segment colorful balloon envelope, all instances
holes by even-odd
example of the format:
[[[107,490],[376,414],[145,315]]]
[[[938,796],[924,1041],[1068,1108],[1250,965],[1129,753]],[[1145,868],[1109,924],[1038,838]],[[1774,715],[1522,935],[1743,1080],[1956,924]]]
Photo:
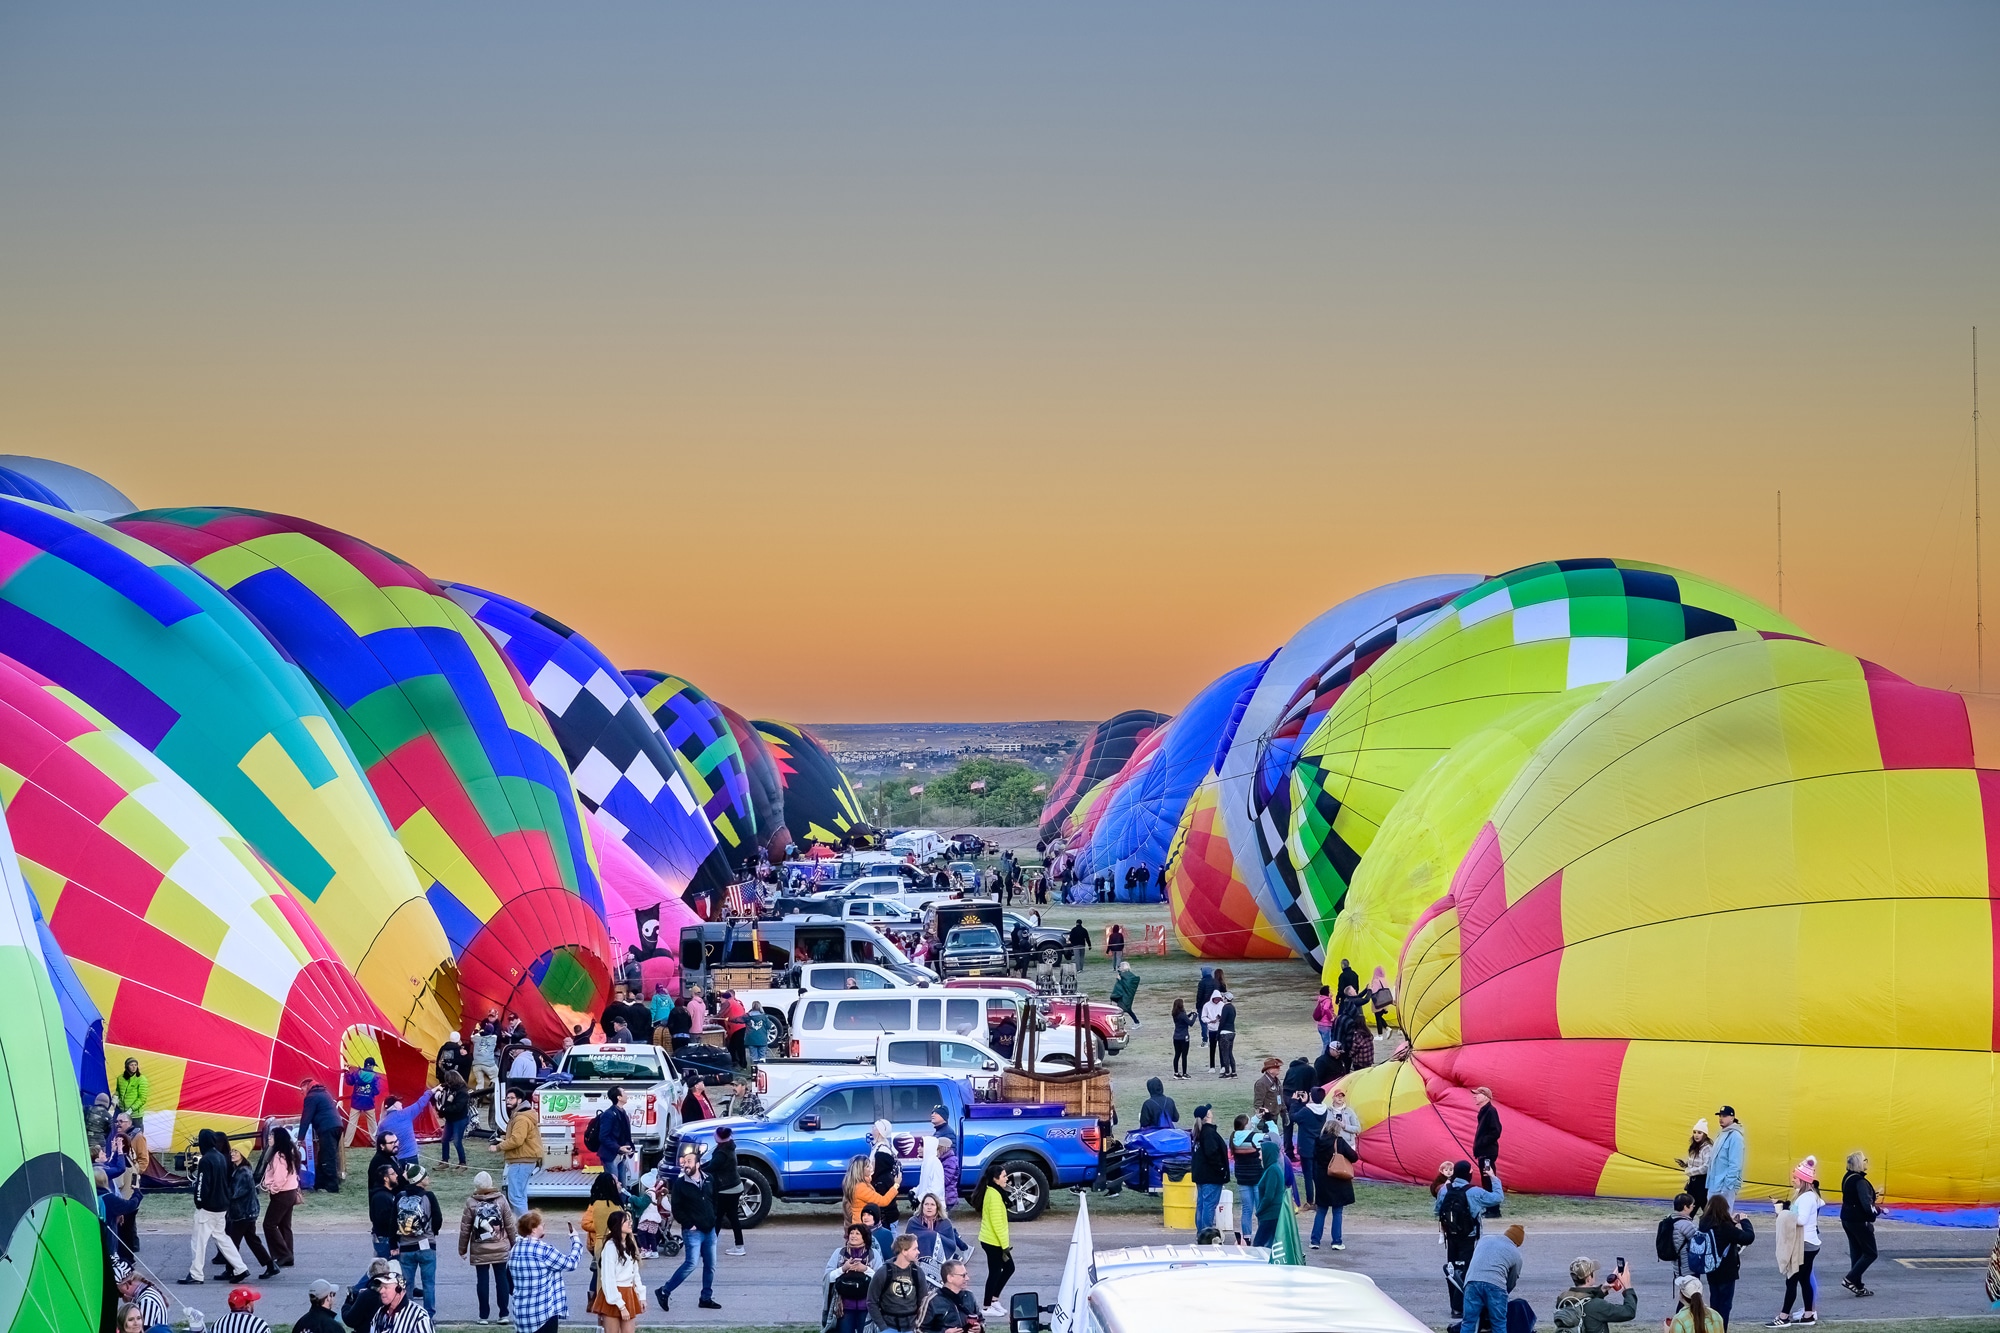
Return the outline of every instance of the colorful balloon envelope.
[[[697,798],[731,864],[740,869],[754,863],[760,839],[743,752],[730,723],[720,706],[687,680],[665,673],[643,670],[624,673],[668,741],[682,759]]]
[[[159,759],[36,673],[0,656],[0,787],[19,865],[66,960],[105,1019],[104,1053],[115,1068],[135,1056],[151,1081],[145,1128],[151,1142],[165,1146],[186,1138],[179,1124],[247,1133],[265,1116],[294,1113],[301,1078],[333,1078],[346,1062],[373,1054],[386,1069],[422,1069],[423,1057],[388,1036],[389,1022],[337,958],[304,909],[209,804]]]
[[[1130,759],[1143,741],[1156,729],[1168,721],[1168,715],[1150,710],[1128,710],[1096,725],[1051,784],[1040,819],[1043,837],[1054,838],[1062,832],[1064,823],[1081,799],[1099,784],[1114,776]]]
[[[7,901],[0,908],[0,993],[8,999],[0,1015],[0,1109],[0,1316],[0,1329],[10,1333],[53,1333],[57,1330],[96,1330],[103,1316],[104,1249],[81,1101],[67,1052],[61,1009],[50,983],[30,900],[4,824],[0,821],[0,889]]]
[[[1262,917],[1285,932],[1290,949],[1316,957],[1320,941],[1317,929],[1296,907],[1279,876],[1269,870],[1262,849],[1274,842],[1273,831],[1260,823],[1253,795],[1261,760],[1283,724],[1285,712],[1302,687],[1315,680],[1352,645],[1365,642],[1416,608],[1478,582],[1476,575],[1438,575],[1408,579],[1379,587],[1341,602],[1298,630],[1265,664],[1254,688],[1228,727],[1225,748],[1214,763],[1220,784],[1218,807],[1229,842],[1242,862],[1238,873],[1257,900]]]
[[[783,778],[771,746],[753,724],[728,706],[718,704],[743,757],[753,817],[762,844],[773,858],[781,855],[794,838],[786,824]]]
[[[1990,1202],[2000,1197],[2000,1145],[1987,1130],[2000,1106],[2000,1016],[1994,904],[2000,893],[2000,709],[1989,699],[1923,688],[1828,647],[1793,638],[1737,630],[1698,637],[1661,652],[1603,690],[1542,743],[1496,806],[1443,898],[1410,933],[1401,964],[1402,1011],[1415,1048],[1411,1059],[1350,1077],[1366,1169],[1400,1179],[1428,1179],[1439,1160],[1463,1156],[1473,1128],[1472,1087],[1490,1086],[1506,1127],[1505,1178],[1510,1189],[1658,1197],[1677,1189],[1690,1124],[1729,1103],[1747,1128],[1747,1195],[1784,1196],[1794,1163],[1813,1152],[1827,1174],[1853,1148],[1866,1149],[1877,1188],[1900,1199]]]
[[[718,846],[717,836],[700,807],[683,764],[629,682],[587,638],[557,620],[512,599],[466,585],[443,584],[444,592],[487,631],[528,687],[547,718],[569,769],[578,797],[619,832],[620,839],[675,892],[716,887],[703,865]]]
[[[526,684],[483,630],[422,571],[360,540],[303,520],[236,509],[152,510],[120,521],[120,528],[191,564],[244,607],[313,681],[360,761],[457,957],[460,991],[469,1021],[495,1010],[517,1012],[539,1042],[557,1043],[607,994],[612,954],[591,852],[564,757]]]
[[[1413,637],[1408,634],[1346,688],[1306,740],[1292,769],[1287,827],[1273,857],[1286,915],[1300,934],[1328,935],[1358,866],[1401,796],[1458,742],[1527,704],[1615,680],[1654,655],[1689,638],[1746,627],[1796,633],[1796,627],[1755,601],[1698,577],[1656,566],[1602,559],[1552,561],[1516,569],[1458,594]],[[1274,819],[1265,821],[1265,850],[1273,851]]]
[[[314,688],[240,609],[206,580],[164,552],[91,519],[0,497],[0,642],[18,662],[61,686],[168,766],[206,799],[294,891],[340,958],[399,1029],[422,1045],[440,1042],[456,1021],[456,986],[449,947],[358,763]]]
[[[795,840],[832,846],[843,844],[856,834],[872,831],[862,818],[860,802],[844,773],[815,736],[793,723],[759,719],[752,724],[771,751],[783,783],[785,822]]]
[[[1285,935],[1263,917],[1256,900],[1239,873],[1239,864],[1220,817],[1221,781],[1213,773],[1198,786],[1185,809],[1166,858],[1163,879],[1175,935],[1182,949],[1195,957],[1221,959],[1272,959],[1296,956]]]

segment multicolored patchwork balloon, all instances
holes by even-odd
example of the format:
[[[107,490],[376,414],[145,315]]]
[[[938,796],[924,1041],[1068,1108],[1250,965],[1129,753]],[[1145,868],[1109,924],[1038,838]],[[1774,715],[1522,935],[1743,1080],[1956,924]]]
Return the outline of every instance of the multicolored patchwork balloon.
[[[863,819],[860,802],[847,778],[818,739],[797,724],[772,720],[755,720],[752,725],[770,749],[783,783],[785,822],[795,840],[839,846],[858,833],[871,831]]]
[[[484,631],[422,571],[360,540],[303,520],[235,508],[150,510],[119,521],[118,527],[197,569],[244,607],[311,679],[361,763],[457,957],[459,987],[467,1016],[476,1021],[492,1010],[517,1012],[538,1042],[558,1043],[603,1000],[614,961],[593,859],[565,759],[526,683]]]
[[[457,999],[450,948],[343,734],[312,685],[238,606],[200,575],[151,545],[86,517],[0,496],[0,642],[15,660],[57,684],[166,764],[199,793],[295,892],[338,956],[402,1033],[432,1047],[455,1025]]]
[[[696,796],[731,864],[740,870],[755,862],[760,837],[744,755],[729,721],[720,706],[687,680],[665,673],[641,670],[624,673],[670,744],[682,758]]]

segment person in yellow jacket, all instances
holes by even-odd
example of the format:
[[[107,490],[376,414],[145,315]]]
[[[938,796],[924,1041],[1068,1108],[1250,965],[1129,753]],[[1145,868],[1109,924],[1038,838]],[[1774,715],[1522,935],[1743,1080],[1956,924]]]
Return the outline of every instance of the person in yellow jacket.
[[[123,1071],[116,1081],[115,1090],[118,1103],[132,1119],[136,1128],[143,1129],[144,1117],[150,1101],[149,1079],[141,1072],[139,1060],[129,1057],[124,1062]]]
[[[995,1160],[982,1174],[979,1190],[980,1228],[978,1238],[987,1259],[988,1273],[983,1295],[986,1318],[990,1320],[1004,1319],[1007,1313],[999,1298],[1014,1272],[1006,1197],[1007,1162]]]
[[[532,1174],[542,1164],[544,1149],[537,1111],[525,1102],[518,1090],[509,1088],[506,1093],[505,1101],[508,1118],[505,1131],[489,1148],[503,1154],[506,1195],[517,1217],[527,1213],[527,1187]]]

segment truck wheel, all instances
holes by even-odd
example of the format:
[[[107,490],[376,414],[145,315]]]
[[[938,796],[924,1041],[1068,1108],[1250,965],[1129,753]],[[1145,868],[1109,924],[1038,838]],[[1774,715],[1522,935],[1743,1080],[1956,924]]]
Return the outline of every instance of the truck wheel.
[[[1058,965],[1063,952],[1061,949],[1051,944],[1043,943],[1035,949],[1037,965],[1046,965],[1052,968]]]
[[[790,1033],[788,1021],[782,1015],[767,1007],[764,1011],[772,1026],[769,1051],[783,1053],[789,1050]]]
[[[746,1230],[755,1228],[768,1216],[776,1194],[774,1182],[768,1172],[760,1165],[744,1161],[739,1168],[743,1190],[739,1198],[739,1219]]]
[[[1024,1156],[1004,1158],[1000,1180],[1003,1200],[1010,1222],[1025,1222],[1035,1220],[1046,1210],[1051,1192],[1047,1174],[1037,1162]]]

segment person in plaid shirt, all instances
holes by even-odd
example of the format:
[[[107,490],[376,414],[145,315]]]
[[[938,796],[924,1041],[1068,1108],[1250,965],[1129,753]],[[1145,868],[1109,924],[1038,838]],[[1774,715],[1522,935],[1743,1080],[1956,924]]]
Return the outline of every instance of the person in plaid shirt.
[[[554,1333],[569,1311],[565,1274],[577,1269],[583,1250],[583,1239],[570,1224],[570,1242],[566,1255],[545,1243],[543,1221],[540,1211],[531,1209],[523,1213],[516,1223],[519,1236],[511,1251],[508,1262],[513,1285],[511,1312],[517,1333]]]

